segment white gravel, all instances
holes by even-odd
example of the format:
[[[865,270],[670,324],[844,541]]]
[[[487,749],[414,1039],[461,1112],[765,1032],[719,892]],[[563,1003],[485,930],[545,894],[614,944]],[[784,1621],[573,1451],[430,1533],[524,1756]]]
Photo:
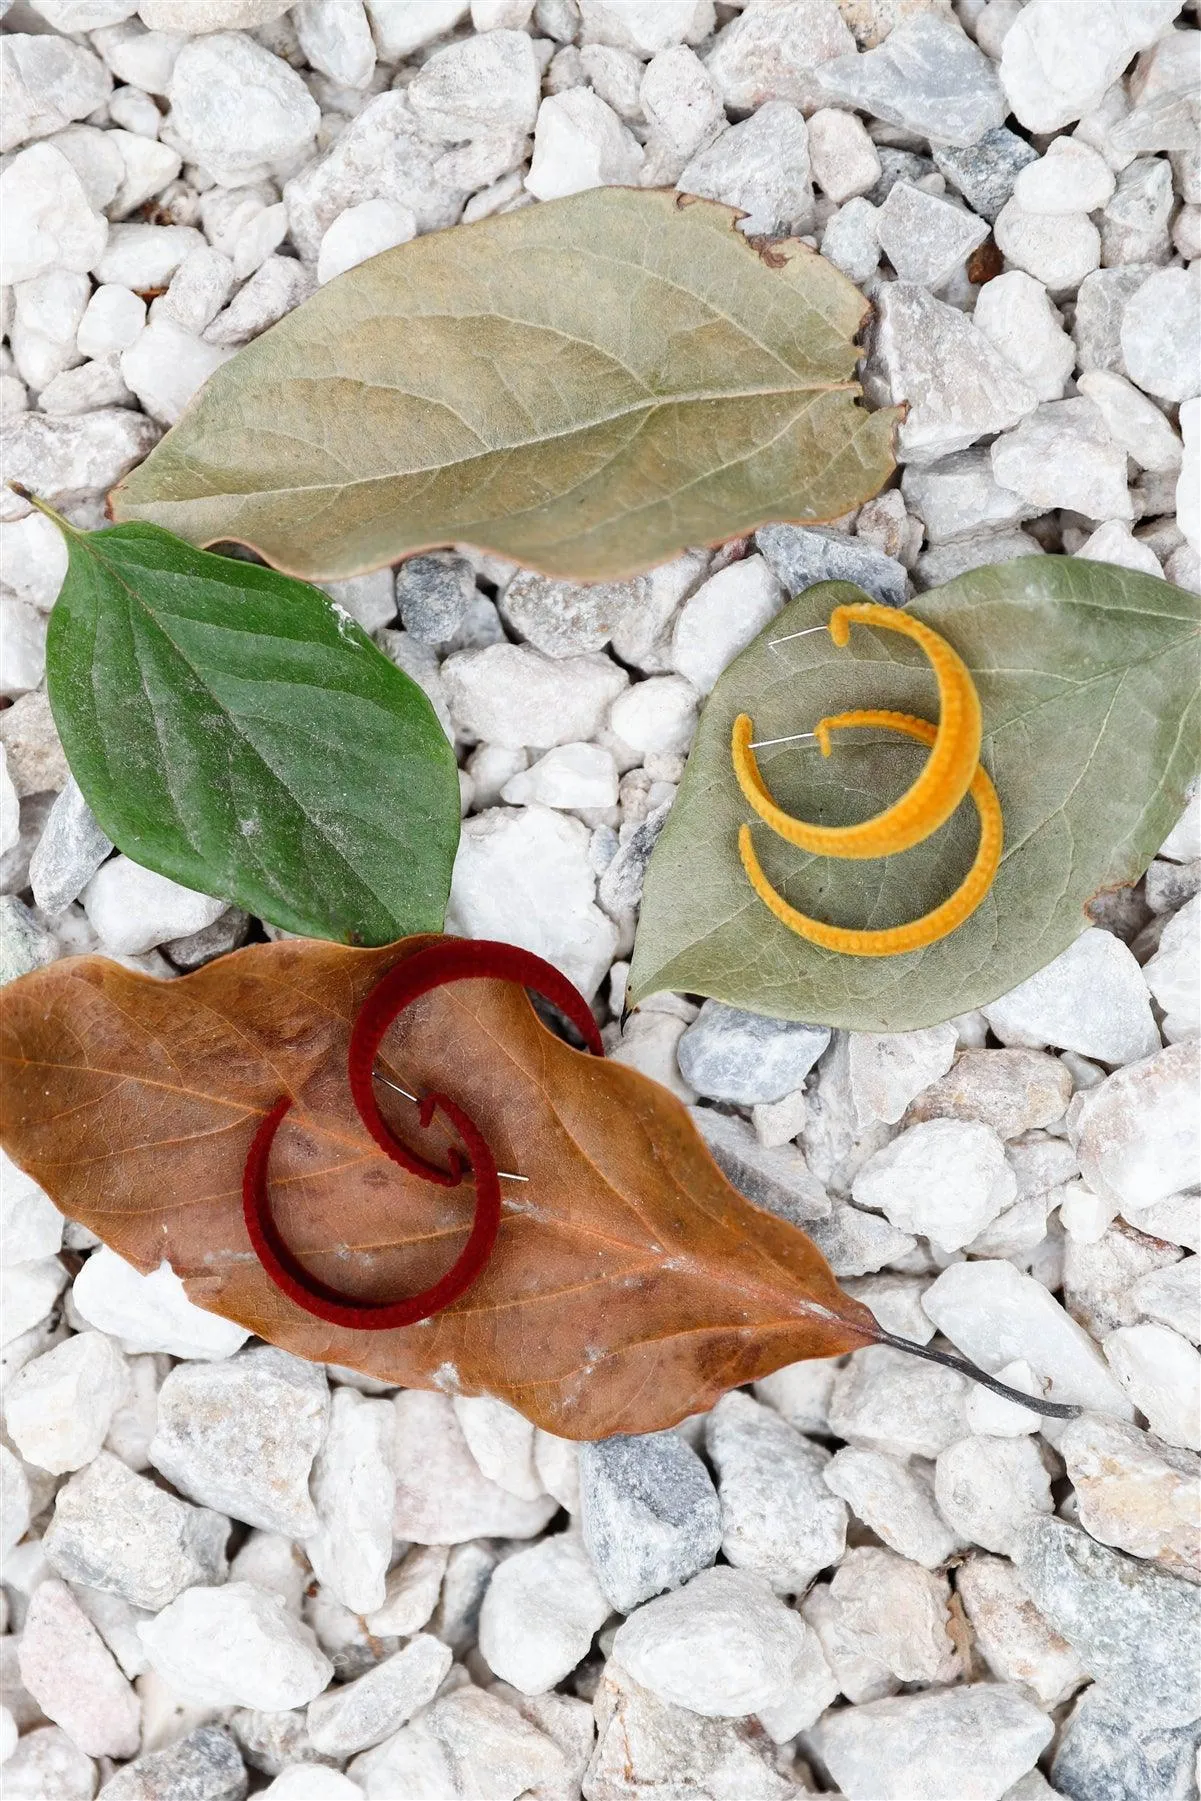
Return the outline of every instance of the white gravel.
[[[465,820],[450,927],[520,941],[558,964],[595,999],[609,1051],[682,1095],[733,1181],[805,1227],[889,1331],[958,1349],[1021,1390],[1078,1400],[1087,1411],[1067,1428],[885,1347],[781,1371],[673,1432],[575,1450],[497,1403],[393,1391],[289,1358],[190,1304],[169,1265],[144,1278],[70,1222],[6,1160],[2,1177],[4,1634],[0,1638],[0,1780],[10,1801],[240,1801],[243,1796],[483,1801],[771,1801],[835,1789],[850,1801],[1125,1801],[1194,1795],[1195,1702],[1181,1676],[1197,1627],[1199,1304],[1195,1187],[1201,802],[1195,799],[1147,875],[1051,966],[981,1013],[911,1035],[831,1034],[663,995],[620,1024],[642,878],[707,694],[724,667],[801,585],[843,576],[894,603],[976,565],[1052,550],[1117,562],[1199,590],[1197,21],[1192,0],[298,0],[12,0],[2,39],[0,400],[7,467],[86,528],[216,365],[341,271],[415,235],[603,183],[672,184],[744,207],[748,231],[805,233],[875,301],[866,368],[872,404],[908,401],[895,485],[833,528],[690,552],[649,576],[583,591],[462,548],[329,588],[430,695],[462,761]],[[166,977],[246,940],[246,916],[115,857],[68,777],[43,692],[45,625],[64,573],[58,534],[7,490],[0,505],[0,895],[4,978],[93,947]]]

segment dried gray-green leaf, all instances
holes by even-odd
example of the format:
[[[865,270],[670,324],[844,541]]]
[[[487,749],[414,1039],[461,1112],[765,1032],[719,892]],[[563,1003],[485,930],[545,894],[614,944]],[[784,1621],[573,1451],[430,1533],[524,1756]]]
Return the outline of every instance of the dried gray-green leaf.
[[[746,710],[762,740],[810,729],[819,717],[853,707],[898,709],[937,719],[937,689],[927,663],[896,634],[853,628],[849,649],[838,650],[824,632],[770,644],[827,620],[835,604],[868,597],[847,584],[820,584],[802,593],[722,675],[705,710],[680,790],[649,865],[629,989],[632,1004],[663,988],[705,994],[761,1013],[865,1031],[896,1031],[931,1025],[991,1001],[1046,965],[1091,924],[1084,907],[1101,890],[1137,879],[1178,817],[1199,760],[1198,614],[1197,597],[1151,576],[1072,558],[1044,557],[974,570],[917,601],[911,610],[947,637],[973,671],[985,713],[984,761],[998,788],[1005,820],[1005,856],[990,894],[966,923],[941,942],[903,957],[858,959],[809,945],[774,919],[750,889],[737,854],[737,828],[749,821],[767,875],[795,907],[838,925],[882,928],[921,916],[958,886],[974,855],[979,831],[973,806],[966,801],[946,828],[909,852],[870,863],[810,857],[755,822],[736,785],[729,754],[733,719]],[[897,738],[866,732],[837,735],[829,760],[804,742],[763,750],[759,762],[780,804],[797,816],[836,825],[872,817],[910,784],[928,753]]]
[[[857,404],[855,336],[867,311],[862,295],[830,264],[794,240],[759,250],[735,229],[732,209],[668,192],[608,188],[419,238],[347,271],[216,372],[181,421],[112,496],[116,518],[152,521],[200,544],[240,540],[289,573],[331,580],[392,561],[417,549],[463,541],[554,574],[590,581],[617,577],[667,559],[689,544],[721,541],[770,519],[821,520],[839,516],[879,490],[891,470],[895,410],[870,413]]]

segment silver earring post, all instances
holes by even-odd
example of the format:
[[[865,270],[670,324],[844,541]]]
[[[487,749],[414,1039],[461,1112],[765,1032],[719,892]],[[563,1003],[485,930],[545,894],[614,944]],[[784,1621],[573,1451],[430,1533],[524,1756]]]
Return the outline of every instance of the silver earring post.
[[[790,634],[781,638],[768,641],[771,649],[779,645],[814,633],[828,630],[827,625],[820,625]]]
[[[416,1105],[421,1105],[418,1097],[392,1080],[375,1071],[374,1079]],[[528,1182],[531,1178],[520,1174],[498,1170],[497,1174],[500,1179],[521,1182]]]
[[[796,742],[806,739],[816,739],[816,732],[806,732],[769,740],[754,741],[747,747],[752,750]]]

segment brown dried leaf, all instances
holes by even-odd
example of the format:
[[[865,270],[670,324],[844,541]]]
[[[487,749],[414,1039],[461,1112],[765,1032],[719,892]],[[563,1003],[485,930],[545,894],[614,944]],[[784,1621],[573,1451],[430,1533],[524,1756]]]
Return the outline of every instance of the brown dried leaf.
[[[308,940],[254,946],[165,984],[96,956],[59,962],[8,988],[1,1036],[5,1148],[59,1204],[145,1272],[167,1257],[196,1302],[307,1358],[349,1365],[394,1383],[501,1397],[544,1428],[575,1439],[659,1429],[711,1404],[724,1391],[804,1357],[837,1355],[879,1334],[869,1311],[841,1292],[822,1256],[800,1230],[743,1200],[718,1170],[680,1102],[640,1072],[576,1052],[546,1029],[520,989],[479,979],[427,995],[389,1031],[377,1067],[419,1094],[437,1086],[461,1102],[484,1131],[500,1167],[529,1176],[528,1183],[503,1183],[505,1212],[493,1258],[474,1288],[438,1317],[399,1331],[371,1332],[330,1327],[297,1307],[271,1284],[249,1245],[241,1213],[241,1171],[256,1125],[285,1091],[295,1098],[271,1154],[271,1197],[284,1237],[317,1277],[348,1293],[382,1299],[425,1288],[462,1248],[473,1202],[470,1186],[447,1190],[411,1177],[378,1152],[354,1113],[345,1073],[349,1026],[371,987],[390,966],[429,940],[412,938],[381,950],[356,950]],[[397,1099],[392,1123],[411,1143],[433,1156],[408,1104]]]

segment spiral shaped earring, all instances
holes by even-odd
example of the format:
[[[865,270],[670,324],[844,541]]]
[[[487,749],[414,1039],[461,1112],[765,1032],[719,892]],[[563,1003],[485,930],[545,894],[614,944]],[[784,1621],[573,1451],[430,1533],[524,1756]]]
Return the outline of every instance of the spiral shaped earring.
[[[980,819],[980,841],[973,865],[958,889],[945,901],[915,921],[896,927],[874,930],[837,927],[805,915],[789,905],[768,880],[755,853],[750,828],[744,824],[739,831],[739,853],[745,873],[759,898],[786,927],[811,943],[842,954],[865,957],[900,955],[932,944],[951,934],[976,910],[992,885],[1001,859],[1003,843],[1002,809],[993,783],[981,765],[977,764],[968,787]],[[928,746],[935,746],[938,733],[933,724],[913,716],[889,711],[856,710],[822,720],[816,730],[819,742],[829,743],[828,732],[868,724],[896,732]]]
[[[862,860],[887,856],[913,847],[948,821],[971,787],[979,759],[982,737],[982,715],[978,695],[966,664],[940,634],[906,612],[872,602],[841,605],[830,615],[829,630],[836,646],[848,644],[851,624],[858,623],[896,632],[915,641],[928,657],[938,682],[940,709],[939,724],[929,741],[933,752],[915,782],[895,803],[874,818],[856,825],[827,828],[797,819],[780,809],[764,782],[752,749],[753,727],[750,717],[741,713],[734,723],[731,748],[734,768],[743,796],[761,820],[787,841],[814,854]],[[882,715],[859,713],[838,716],[844,724],[876,722]],[[830,755],[828,719],[815,732],[823,755]]]

